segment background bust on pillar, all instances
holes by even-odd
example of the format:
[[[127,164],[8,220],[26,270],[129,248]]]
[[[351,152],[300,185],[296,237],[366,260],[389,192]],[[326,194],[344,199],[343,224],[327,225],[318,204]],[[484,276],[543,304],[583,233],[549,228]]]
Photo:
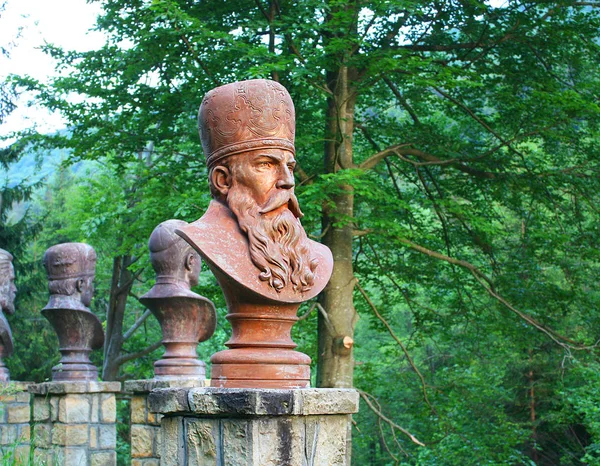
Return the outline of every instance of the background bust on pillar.
[[[43,262],[48,277],[49,301],[42,313],[56,331],[62,357],[59,364],[53,368],[53,380],[97,380],[97,368],[89,361],[89,354],[92,350],[101,348],[104,342],[104,334],[100,321],[89,309],[94,289],[93,284],[96,262],[96,253],[92,247],[83,243],[63,243],[51,247],[44,253]]]
[[[14,303],[17,289],[14,283],[15,279],[15,275],[12,262],[13,256],[5,250],[0,249],[0,381],[10,381],[9,372],[1,359],[11,355],[13,351],[13,339],[11,330],[7,320],[4,313],[14,314],[15,310]]]
[[[228,84],[212,90],[204,98],[199,111],[199,126],[200,136],[209,171],[209,182],[213,200],[202,218],[178,231],[203,257],[217,278],[224,292],[233,328],[232,339],[226,344],[232,349],[213,355],[213,382],[221,370],[220,364],[238,365],[242,371],[242,352],[234,350],[241,349],[265,366],[265,371],[277,371],[268,364],[284,364],[278,369],[291,371],[289,380],[306,377],[310,358],[290,350],[295,347],[289,335],[299,304],[316,296],[326,285],[331,275],[333,264],[331,253],[327,247],[308,238],[300,222],[302,215],[294,190],[295,150],[294,146],[295,126],[294,106],[287,90],[277,82],[258,79]],[[307,386],[307,382],[283,384],[263,383],[259,380],[242,386]],[[256,316],[248,319],[249,305],[261,305],[252,311]],[[224,386],[239,386],[224,381]],[[298,375],[301,365],[303,376]]]
[[[162,341],[166,351],[162,358],[154,363],[155,378],[190,378],[205,379],[205,363],[198,359],[196,351],[198,343],[206,340],[212,336],[216,327],[216,315],[214,305],[210,300],[191,291],[191,287],[198,285],[201,262],[200,256],[188,243],[175,233],[175,229],[187,226],[186,222],[179,220],[167,220],[156,227],[150,236],[149,245],[151,262],[156,274],[156,281],[151,290],[140,298],[140,302],[149,308],[160,323],[163,337]]]
[[[46,308],[61,308],[78,309],[88,311],[94,291],[93,282],[95,274],[96,254],[92,247],[83,243],[63,243],[49,248],[44,255],[43,262],[48,278],[49,301]]]

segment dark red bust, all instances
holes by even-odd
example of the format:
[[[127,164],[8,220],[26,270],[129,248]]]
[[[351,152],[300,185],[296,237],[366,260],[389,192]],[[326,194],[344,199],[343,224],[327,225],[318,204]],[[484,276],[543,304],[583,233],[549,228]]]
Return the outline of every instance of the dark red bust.
[[[295,122],[294,106],[287,90],[277,82],[259,79],[228,84],[210,91],[203,100],[199,114],[200,135],[209,170],[209,182],[213,198],[206,213],[197,221],[176,230],[204,259],[216,277],[224,293],[229,312],[226,318],[232,323],[232,337],[226,344],[229,349],[212,355],[211,386],[246,388],[285,388],[308,387],[310,383],[310,357],[294,350],[296,346],[291,337],[291,328],[297,320],[296,313],[301,303],[315,297],[327,284],[332,272],[333,260],[328,248],[308,238],[300,222],[302,215],[294,190],[295,151],[294,146]]]

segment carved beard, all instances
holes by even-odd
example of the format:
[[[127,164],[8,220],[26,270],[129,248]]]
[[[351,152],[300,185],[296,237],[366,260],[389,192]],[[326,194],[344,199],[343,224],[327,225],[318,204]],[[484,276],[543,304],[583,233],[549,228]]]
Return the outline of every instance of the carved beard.
[[[227,195],[227,203],[232,212],[236,215],[240,228],[248,237],[251,260],[260,271],[259,277],[260,281],[267,281],[278,292],[291,283],[294,291],[304,292],[310,290],[314,283],[314,271],[317,265],[316,259],[311,259],[307,236],[297,217],[301,215],[296,198],[293,192],[285,190],[277,190],[262,207],[257,204],[248,188],[238,183],[234,182]],[[267,215],[268,213],[287,203],[294,211],[287,207],[279,213]]]
[[[10,287],[10,282],[6,283],[7,284],[0,285],[0,311],[4,311],[10,314],[13,314],[15,310],[14,305],[14,297],[11,292]]]

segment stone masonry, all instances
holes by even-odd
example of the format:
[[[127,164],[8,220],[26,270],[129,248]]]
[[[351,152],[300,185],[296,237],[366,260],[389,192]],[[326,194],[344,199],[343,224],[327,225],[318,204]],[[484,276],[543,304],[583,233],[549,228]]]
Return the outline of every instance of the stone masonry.
[[[162,414],[161,429],[162,441],[161,466],[197,465],[202,466],[345,466],[348,425],[351,414],[358,411],[359,394],[355,389],[228,389],[212,388],[182,389],[172,388],[155,390],[149,395],[149,406],[151,410]]]
[[[33,395],[33,429],[34,461],[38,464],[73,466],[116,466],[116,395],[120,390],[121,384],[117,382],[82,382],[52,382],[30,385],[29,390]]]
[[[125,381],[124,386],[124,391],[131,394],[130,411],[130,428],[131,466],[158,466],[160,462],[160,429],[162,415],[151,412],[148,407],[148,395],[152,390],[160,388],[185,387],[191,388],[196,387],[203,387],[207,385],[206,381],[202,379],[152,379],[144,380]]]
[[[0,384],[0,459],[4,460],[10,463],[10,459],[14,459],[17,464],[27,464],[30,452],[30,395],[27,390],[31,382],[12,382]]]

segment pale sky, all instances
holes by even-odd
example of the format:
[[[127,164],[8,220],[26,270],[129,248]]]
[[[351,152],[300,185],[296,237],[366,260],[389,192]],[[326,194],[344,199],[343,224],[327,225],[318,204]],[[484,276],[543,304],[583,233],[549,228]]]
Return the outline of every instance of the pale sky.
[[[85,51],[100,47],[104,41],[104,36],[100,33],[88,30],[94,26],[95,20],[101,9],[98,3],[89,4],[84,0],[8,0],[5,11],[0,12],[0,43],[4,46],[14,41],[9,58],[0,57],[0,80],[10,74],[29,75],[44,82],[55,73],[53,61],[38,49],[45,42],[54,44],[69,50]],[[64,123],[58,115],[27,106],[28,96],[23,96],[18,103],[18,107],[0,127],[0,136],[32,126],[36,124],[41,132],[50,132],[65,127]]]

